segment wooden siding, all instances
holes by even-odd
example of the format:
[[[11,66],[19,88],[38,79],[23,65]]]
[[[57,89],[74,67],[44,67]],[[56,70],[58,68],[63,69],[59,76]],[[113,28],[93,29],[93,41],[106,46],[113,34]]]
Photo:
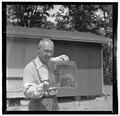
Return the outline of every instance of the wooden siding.
[[[7,68],[23,68],[24,66],[24,50],[25,52],[24,43],[24,39],[22,39],[16,38],[18,39],[14,38],[9,38],[11,39],[7,39]]]
[[[55,51],[54,55],[57,56],[61,54],[65,54],[69,56],[71,60],[75,61],[76,65],[77,63],[77,68],[82,69],[101,69],[101,44],[86,43],[82,42],[76,42],[60,41],[54,41],[55,43]]]
[[[23,92],[23,80],[19,79],[8,79],[7,82],[7,92]]]
[[[101,52],[101,44],[86,43],[82,42],[76,42],[58,41],[54,41],[55,43],[55,56],[58,56],[59,54],[63,54],[63,53],[69,56],[71,60],[75,61],[75,62],[77,65],[77,78],[76,76],[77,86],[76,92],[75,94],[79,96],[80,95],[84,96],[89,95],[101,95],[102,93],[102,86],[103,78],[102,71]],[[62,92],[58,93],[58,97],[61,94],[66,96],[66,95],[65,91],[60,91]],[[69,93],[69,97],[71,93],[70,94],[71,90]]]
[[[66,88],[61,88],[58,92],[57,96],[59,97],[66,96],[80,96],[95,95],[101,95],[102,93],[102,74],[100,70],[84,70],[78,69],[75,78],[76,87],[74,88],[70,88],[64,87]],[[7,82],[7,91],[9,95],[8,96],[12,95],[13,92],[14,95],[13,96],[19,92],[23,92],[23,82],[22,78],[18,78],[12,77],[14,78],[8,78],[6,82]]]
[[[8,38],[7,41],[7,68],[12,69],[18,69],[25,68],[23,67],[37,56],[37,45],[39,41],[39,40],[30,39],[26,39],[22,38],[21,39],[17,38],[18,39],[12,38]]]
[[[76,89],[70,88],[61,88],[58,92],[57,96],[59,97],[64,96],[84,96],[97,95],[101,95],[102,93],[102,85],[101,87],[102,83],[102,77],[100,77],[101,73],[101,71],[99,70],[93,70],[95,69],[89,70],[84,70],[86,69],[82,70],[78,69],[77,71],[76,82]]]
[[[58,41],[54,41],[55,43],[55,49],[54,56],[59,56],[57,55],[65,54],[69,56],[71,60],[75,61],[77,65],[77,68],[82,69],[101,69],[101,45],[99,44],[88,43],[78,42],[59,41]],[[24,68],[25,65],[32,60],[37,56],[37,45],[39,41],[40,40],[28,39],[17,39],[11,38],[13,39],[8,39],[7,44],[7,68]]]
[[[39,41],[39,40],[30,39],[26,39],[24,40],[25,44],[25,48],[24,51],[25,49],[24,62],[24,66],[29,63],[29,62],[35,58],[36,58],[37,54],[37,45]]]
[[[79,89],[77,89],[76,94],[84,96],[89,95],[101,95],[102,93],[102,75],[101,70],[93,69],[85,70],[84,68],[83,70],[79,69],[78,68],[77,74],[78,72],[77,84]]]
[[[19,78],[23,77],[23,69],[25,68],[17,68],[13,69],[11,68],[7,68],[7,77],[13,77],[11,78],[17,77],[21,77]]]

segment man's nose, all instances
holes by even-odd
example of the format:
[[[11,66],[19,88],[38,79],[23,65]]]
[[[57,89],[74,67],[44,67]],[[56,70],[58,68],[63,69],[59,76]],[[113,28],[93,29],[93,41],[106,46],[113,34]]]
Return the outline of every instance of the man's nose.
[[[48,56],[51,56],[51,52],[50,53],[49,51]]]

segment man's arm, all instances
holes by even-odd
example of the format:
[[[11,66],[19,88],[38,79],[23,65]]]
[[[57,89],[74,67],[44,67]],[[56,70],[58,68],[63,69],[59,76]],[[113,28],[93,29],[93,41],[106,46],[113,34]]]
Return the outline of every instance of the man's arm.
[[[31,85],[27,86],[24,90],[24,95],[28,98],[34,98],[35,99],[43,97],[44,93],[44,91],[42,91],[42,85],[38,84],[40,85]]]

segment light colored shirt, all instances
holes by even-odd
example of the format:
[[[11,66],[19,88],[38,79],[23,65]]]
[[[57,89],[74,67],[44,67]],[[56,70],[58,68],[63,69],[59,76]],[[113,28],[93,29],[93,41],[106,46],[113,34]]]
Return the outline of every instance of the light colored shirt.
[[[27,98],[36,98],[34,99],[40,98],[45,94],[53,95],[57,94],[57,90],[53,90],[48,92],[45,92],[43,88],[43,83],[41,83],[47,80],[51,81],[50,82],[50,83],[54,83],[55,77],[54,73],[55,67],[55,65],[53,63],[58,63],[63,62],[61,58],[63,57],[58,57],[52,58],[51,57],[50,62],[52,62],[52,63],[48,63],[48,67],[43,64],[40,60],[39,57],[36,57],[34,60],[35,64],[36,62],[36,67],[33,62],[34,61],[32,61],[25,66],[23,75],[24,89],[24,93]],[[39,74],[38,76],[37,70],[38,69]]]

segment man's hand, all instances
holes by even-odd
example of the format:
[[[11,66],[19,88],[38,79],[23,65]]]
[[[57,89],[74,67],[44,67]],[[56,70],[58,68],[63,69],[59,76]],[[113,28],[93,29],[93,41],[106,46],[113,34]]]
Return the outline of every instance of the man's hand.
[[[49,87],[48,90],[49,91],[57,90],[61,88],[62,87]]]
[[[60,55],[59,57],[61,62],[68,62],[69,61],[69,57],[66,55]]]
[[[63,54],[64,55],[61,55],[57,57],[52,57],[50,60],[50,62],[58,64],[56,63],[63,63],[71,61],[70,60],[68,56]]]
[[[60,90],[60,87],[49,87],[47,91],[49,94],[50,95],[56,95],[58,91],[59,88]]]

